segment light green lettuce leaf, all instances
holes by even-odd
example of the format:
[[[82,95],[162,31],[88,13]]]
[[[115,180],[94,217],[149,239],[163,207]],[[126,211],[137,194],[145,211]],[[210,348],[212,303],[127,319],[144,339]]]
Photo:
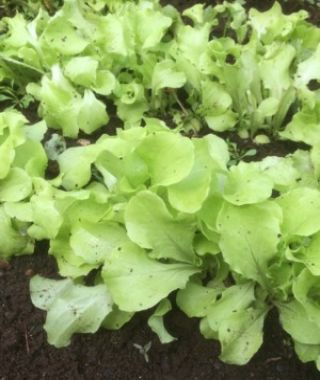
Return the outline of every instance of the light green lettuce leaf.
[[[66,277],[74,278],[75,279],[87,275],[91,270],[96,269],[99,265],[88,264],[82,257],[75,255],[75,254],[70,245],[68,237],[59,236],[54,239],[50,240],[50,244],[49,253],[54,256],[57,262],[59,270],[59,275]]]
[[[190,281],[184,289],[178,291],[176,300],[177,304],[182,311],[187,314],[188,317],[204,317],[207,315],[209,306],[216,302],[218,295],[221,294],[222,287],[220,288],[212,288],[203,286],[200,284]]]
[[[288,257],[287,252],[284,258],[282,253],[278,251],[278,257],[275,258],[274,262],[270,265],[266,274],[268,281],[268,288],[271,289],[273,294],[276,299],[286,301],[291,297],[292,291],[292,280],[295,275],[294,272],[294,268],[291,261]]]
[[[283,212],[282,233],[286,236],[296,235],[301,236],[309,236],[319,231],[320,229],[320,221],[318,217],[320,210],[320,192],[315,189],[304,187],[294,189],[284,194],[276,200]]]
[[[245,283],[241,285],[235,285],[228,288],[222,291],[220,299],[215,302],[208,305],[207,316],[207,321],[209,326],[213,333],[217,334],[221,326],[222,322],[228,318],[234,313],[240,312],[247,309],[251,305],[255,299],[254,292],[254,287],[253,283]]]
[[[134,34],[132,30],[132,26],[129,15],[125,15],[120,16],[115,14],[109,14],[104,18],[103,28],[104,38],[104,44],[103,48],[107,54],[113,54],[111,55],[126,57],[131,55],[134,51]]]
[[[261,123],[262,123],[264,118],[274,116],[277,112],[279,108],[280,103],[278,99],[273,97],[270,97],[263,100],[262,101],[259,105],[256,112],[259,119],[261,119]]]
[[[291,34],[295,29],[300,22],[308,17],[308,13],[306,11],[302,10],[298,12],[287,15],[284,14],[279,3],[275,2],[272,8],[265,12],[260,12],[256,9],[252,8],[249,12],[250,23],[253,29],[256,33],[258,38],[267,44],[277,39],[282,40],[287,40]]]
[[[90,287],[78,284],[74,284],[71,280],[50,280],[37,275],[31,279],[30,284],[31,298],[34,305],[42,309],[47,311],[46,322],[44,326],[48,336],[48,342],[58,348],[66,346],[70,344],[73,333],[93,333],[97,331],[105,318],[112,311],[112,299],[105,285],[103,284]]]
[[[187,213],[194,213],[198,211],[207,197],[209,193],[211,181],[211,174],[209,170],[200,166],[196,159],[195,164],[191,172],[187,177],[177,184],[172,185],[168,189],[168,194],[169,200],[172,206],[178,210]]]
[[[218,238],[214,241],[210,240],[205,236],[201,234],[197,233],[195,237],[193,244],[194,244],[194,249],[198,256],[212,255],[216,255],[220,252],[220,248],[217,242]]]
[[[200,91],[201,89],[201,81],[202,77],[201,73],[198,68],[193,65],[188,59],[180,54],[175,55],[176,66],[178,71],[180,72],[184,72],[186,76],[187,81],[186,83],[190,84],[195,90]]]
[[[314,145],[311,150],[310,155],[310,157],[314,171],[315,176],[317,179],[320,178],[320,145]]]
[[[226,17],[228,17],[227,25],[236,32],[237,38],[241,43],[246,36],[248,27],[246,10],[243,6],[244,2],[240,1],[232,3],[225,2],[217,5],[215,9],[219,10],[219,7],[225,7],[225,13],[227,13]]]
[[[214,169],[224,171],[226,170],[230,157],[227,144],[223,139],[218,137],[213,134],[208,135],[203,137],[202,141],[200,143],[200,138],[196,144],[203,145],[207,146],[210,157],[210,165],[208,165]]]
[[[260,309],[250,308],[245,310],[237,311],[222,321],[219,330],[219,339],[221,343],[221,350],[220,359],[227,363],[232,364],[243,365],[247,363],[258,350],[262,344],[263,340],[263,329],[264,319],[268,309],[265,307]]]
[[[111,222],[103,222],[99,223],[82,223],[71,228],[70,245],[76,255],[82,258],[86,263],[95,265],[99,264],[103,264],[107,256],[110,255],[113,250],[120,246],[125,242],[129,240],[125,231],[123,228],[116,224]]]
[[[319,281],[319,277],[312,275],[308,269],[304,269],[295,279],[293,282],[293,293],[296,299],[298,300],[305,310],[308,320],[317,324],[317,329],[320,333],[320,311],[319,298],[320,290]],[[319,342],[314,342],[303,340],[297,338],[298,341],[305,343],[319,344]]]
[[[24,169],[27,174],[31,177],[44,177],[47,166],[48,160],[47,156],[42,144],[38,141],[28,139],[25,143],[15,148],[15,158],[13,162],[13,165]]]
[[[137,149],[137,153],[145,162],[148,167],[152,183],[152,185],[164,186],[168,186],[179,182],[189,174],[192,168],[194,161],[194,147],[192,143],[189,139],[170,132],[157,132],[145,138]]]
[[[194,234],[194,226],[187,220],[177,219],[172,216],[166,206],[165,202],[157,195],[149,191],[142,191],[130,199],[125,211],[125,223],[129,238],[141,247],[148,249],[153,249],[149,256],[157,258],[167,258],[183,262],[194,263],[196,259],[192,245]]]
[[[32,188],[32,183],[31,179],[27,173],[23,170],[18,168],[12,168],[6,178],[0,181],[0,202],[18,202],[26,198],[31,194]]]
[[[296,53],[294,47],[291,45],[279,45],[275,44],[269,46],[264,57],[260,60],[260,64],[259,66],[261,78],[265,88],[269,90],[270,96],[278,100],[280,100],[285,90],[292,86],[292,80],[289,70]],[[275,72],[274,67],[278,67]]]
[[[227,57],[224,44],[219,49],[219,55],[222,54],[223,62],[222,61],[220,71],[217,75],[225,84],[226,89],[231,96],[233,101],[233,108],[237,114],[229,110],[225,115],[233,121],[234,126],[238,121],[240,129],[255,130],[259,127],[255,121],[250,119],[257,107],[257,103],[261,101],[262,97],[261,83],[259,71],[258,58],[256,52],[256,46],[254,40],[245,47],[238,51],[230,50],[229,55],[237,61],[233,64],[225,63]]]
[[[320,140],[319,136],[320,130],[320,109],[318,104],[314,110],[313,110],[306,106],[302,108],[302,110],[298,112],[294,115],[292,120],[286,127],[284,131],[280,133],[280,136],[290,140],[303,142],[312,146],[320,144]]]
[[[24,129],[24,133],[27,139],[38,142],[41,142],[43,139],[47,130],[47,126],[44,120],[42,120],[34,124],[25,126]]]
[[[303,237],[297,238],[297,237],[293,240],[290,239],[289,246],[286,250],[286,256],[288,260],[296,262],[303,263],[310,272],[315,276],[320,276],[320,267],[319,254],[320,234],[319,232],[311,237]]]
[[[320,247],[320,234],[319,232],[314,235],[313,235],[312,239],[310,243],[307,247],[305,247],[302,253],[303,254],[299,254],[299,258],[314,276],[320,276],[320,257],[319,253]]]
[[[319,371],[320,365],[320,345],[317,345],[305,344],[295,341],[294,344],[295,351],[300,360],[304,363],[310,362],[311,361],[315,361],[316,363],[317,368]]]
[[[99,62],[92,57],[88,56],[83,56],[79,57],[75,57],[70,59],[66,64],[64,74],[76,84],[86,87],[90,87],[95,84],[96,80],[96,74]]]
[[[42,36],[42,37],[50,47],[52,49],[58,52],[63,55],[71,56],[76,55],[82,52],[87,46],[89,42],[84,37],[80,30],[74,28],[71,22],[67,18],[62,16],[56,15],[56,17],[51,18]]]
[[[55,198],[61,198],[55,202],[55,206],[59,212],[63,215],[64,229],[70,230],[83,223],[98,223],[104,220],[110,220],[111,214],[116,223],[116,215],[112,213],[112,206],[105,197],[99,198],[92,192],[87,191],[72,192],[67,192],[57,193]]]
[[[162,344],[170,343],[178,338],[173,337],[167,330],[164,325],[163,316],[169,312],[172,308],[170,301],[167,299],[163,299],[158,305],[156,309],[153,314],[149,317],[148,322],[149,327],[158,335],[159,339]]]
[[[115,87],[114,92],[118,99],[114,100],[117,107],[117,115],[124,121],[128,123],[134,124],[141,121],[145,112],[149,109],[149,105],[145,99],[144,88],[142,85],[134,81],[130,83],[121,84]]]
[[[310,153],[304,150],[299,149],[289,156],[292,159],[294,168],[298,171],[300,175],[297,181],[296,187],[307,187],[315,189],[319,188],[318,187],[318,181],[316,176],[315,169],[314,165],[312,161],[312,152]]]
[[[213,231],[217,231],[217,219],[220,212],[225,202],[221,196],[214,194],[207,198],[198,214],[197,214],[200,220],[205,223],[205,224],[209,229]]]
[[[236,125],[237,121],[236,115],[234,112],[230,111],[226,111],[225,113],[218,115],[206,115],[205,118],[206,122],[208,125],[208,127],[214,131],[219,132],[223,132],[231,129]]]
[[[209,135],[201,139],[193,139],[195,156],[193,168],[187,177],[178,183],[168,187],[168,197],[170,202],[173,207],[180,211],[188,213],[194,213],[200,210],[210,191],[212,176],[215,176],[215,171],[226,170],[226,164],[229,160],[229,156],[227,146],[223,140],[216,136],[212,135]]]
[[[294,167],[294,163],[291,157],[284,157],[270,156],[263,159],[260,163],[260,168],[262,169],[263,173],[267,174],[269,178],[273,181],[274,188],[279,191],[283,191],[287,190],[296,186],[297,181],[300,177],[299,171]]]
[[[111,294],[114,301],[118,306],[122,310],[130,312],[144,310],[150,308],[166,297],[173,291],[185,286],[190,276],[200,271],[198,269],[188,264],[165,264],[149,258],[144,250],[133,244],[126,244],[121,248],[114,252],[111,256],[107,258],[102,274],[104,280]]]
[[[311,56],[307,59],[299,63],[295,76],[295,85],[298,87],[303,87],[308,85],[311,80],[320,80],[320,76],[318,68],[320,63],[320,45],[318,45],[318,46]]]
[[[204,4],[196,4],[191,7],[184,10],[182,14],[184,14],[182,15],[189,18],[196,24],[203,24],[204,18]]]
[[[76,190],[81,188],[85,186],[90,181],[91,175],[91,166],[97,157],[100,151],[98,145],[87,145],[89,146],[72,147],[66,150],[61,154],[59,155],[58,160],[60,171],[62,175],[62,186],[67,190]]]
[[[53,200],[49,197],[45,195],[32,195],[30,202],[32,209],[32,213],[33,225],[28,228],[28,234],[37,240],[48,239],[52,239],[56,237],[63,222],[63,218],[56,208]]]
[[[232,103],[232,99],[230,95],[224,88],[220,83],[207,80],[201,81],[201,96],[202,100],[201,107],[201,113],[205,115],[205,117],[210,116],[210,115],[215,116],[220,115],[224,113],[231,107]]]
[[[280,313],[280,321],[284,329],[294,340],[299,342],[303,344],[320,344],[320,329],[319,324],[311,320],[303,305],[295,300],[288,303],[278,305]]]
[[[254,163],[249,163],[241,162],[236,166],[231,167],[226,180],[223,197],[229,202],[235,205],[255,204],[267,200],[272,195],[273,181]]]
[[[40,113],[43,117],[49,126],[58,129],[62,129],[65,136],[70,137],[76,137],[80,129],[89,134],[108,122],[108,115],[106,111],[105,106],[102,102],[96,99],[93,93],[89,90],[85,90],[83,97],[76,90],[63,75],[61,68],[56,64],[52,68],[51,78],[44,76],[41,82],[41,86],[32,83],[27,86],[27,91],[33,95],[36,99],[40,101]]]
[[[149,177],[147,165],[139,155],[135,151],[136,147],[145,136],[147,129],[138,127],[123,131],[119,131],[116,137],[105,136],[99,139],[97,148],[101,149],[101,153],[97,157],[95,164],[96,167],[102,175],[104,182],[108,189],[116,191],[132,191],[143,184]]]
[[[95,84],[91,87],[93,91],[101,95],[106,95],[104,96],[110,95],[115,88],[116,86],[116,79],[114,75],[111,71],[107,70],[98,70],[96,75],[96,79]]]
[[[205,119],[210,129],[220,132],[230,129],[236,124],[236,114],[232,112],[230,108],[232,104],[232,98],[220,83],[207,80],[201,82],[201,90],[202,102],[200,107],[198,111]]]
[[[32,220],[34,224],[28,229],[28,234],[37,240],[48,239],[52,239],[56,237],[63,222],[63,218],[56,206],[54,199],[53,200],[54,188],[50,184],[43,179],[39,178],[33,180],[33,184],[35,192],[30,199],[30,203],[32,211]]]
[[[1,204],[0,209],[0,239],[1,243],[0,250],[0,257],[4,258],[8,258],[14,255],[18,255],[29,254],[33,252],[33,245],[26,233],[24,229],[19,230],[14,228],[11,218],[7,215],[5,211],[3,206]]]
[[[174,62],[170,60],[163,60],[155,65],[153,72],[152,81],[152,90],[154,95],[158,95],[161,89],[166,88],[179,88],[183,86],[186,81],[186,77],[184,73],[178,71]]]
[[[27,31],[27,22],[22,13],[18,13],[13,17],[8,17],[4,18],[4,22],[5,22],[8,28],[8,34],[5,39],[5,46],[17,49],[18,48],[26,45],[29,41],[29,35]]]
[[[78,112],[78,122],[79,128],[86,133],[90,134],[99,128],[108,123],[109,117],[106,111],[106,106],[100,101],[96,98],[92,91],[86,89],[82,98],[78,105],[79,109]]]
[[[142,49],[149,49],[153,48],[158,45],[165,33],[172,24],[172,19],[163,13],[163,12],[152,9],[146,6],[141,6],[136,8],[134,15],[135,15],[135,31],[138,43]]]
[[[193,65],[198,66],[200,62],[201,58],[206,51],[208,47],[209,38],[210,30],[210,23],[206,23],[198,28],[192,27],[189,25],[180,25],[177,31],[178,56],[180,54],[190,61]]]
[[[23,132],[23,128],[27,121],[25,117],[17,111],[10,109],[0,113],[0,157],[2,158],[0,162],[0,179],[4,179],[8,174],[15,158],[15,149],[24,143],[26,139]]]
[[[103,327],[109,330],[117,330],[119,329],[125,324],[133,317],[134,313],[130,312],[126,312],[121,310],[114,304],[113,306],[113,310],[108,314],[104,321],[103,320],[102,327]]]
[[[3,205],[5,213],[11,218],[16,219],[23,222],[31,222],[33,221],[33,217],[32,208],[30,202],[5,202]]]
[[[102,151],[95,162],[96,167],[103,176],[104,182],[108,189],[121,192],[130,192],[134,191],[148,180],[149,176],[147,166],[143,160],[134,152],[121,156],[117,156],[106,150]]]
[[[265,275],[270,260],[277,255],[277,246],[281,232],[280,225],[281,227],[282,215],[281,209],[275,202],[268,201],[258,204],[239,207],[226,203],[219,215],[217,221],[218,231],[221,235],[219,245],[223,256],[226,262],[230,265],[231,269],[249,279],[253,279],[263,284],[266,282]]]

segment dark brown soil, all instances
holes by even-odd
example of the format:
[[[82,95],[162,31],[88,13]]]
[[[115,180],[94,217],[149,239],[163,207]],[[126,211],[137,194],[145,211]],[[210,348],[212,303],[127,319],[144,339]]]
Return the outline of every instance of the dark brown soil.
[[[52,380],[161,380],[210,380],[315,380],[320,378],[319,374],[313,364],[306,365],[299,362],[294,354],[290,341],[280,328],[276,313],[272,313],[266,322],[264,346],[250,363],[243,367],[230,366],[218,361],[219,347],[216,342],[205,340],[199,333],[197,319],[187,319],[181,312],[176,310],[169,315],[166,321],[168,328],[173,335],[180,339],[170,345],[161,345],[156,336],[147,328],[148,313],[140,313],[119,332],[101,331],[93,335],[76,335],[68,348],[56,349],[46,344],[46,337],[42,327],[45,315],[33,307],[30,301],[28,285],[30,276],[37,273],[56,278],[55,262],[47,257],[47,246],[43,243],[34,256],[13,259],[9,266],[2,262],[0,272],[0,380],[37,380],[41,379]],[[143,345],[150,341],[152,342],[148,364],[132,344],[136,343]]]

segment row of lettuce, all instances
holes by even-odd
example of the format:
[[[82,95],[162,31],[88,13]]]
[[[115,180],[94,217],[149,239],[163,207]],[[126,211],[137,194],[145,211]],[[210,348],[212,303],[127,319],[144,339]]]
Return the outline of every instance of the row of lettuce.
[[[100,326],[117,330],[139,311],[155,308],[148,322],[164,344],[176,339],[164,328],[163,316],[171,310],[169,295],[175,295],[178,306],[190,317],[199,317],[202,335],[221,342],[221,358],[228,363],[246,364],[262,344],[264,319],[271,308],[278,308],[283,327],[292,336],[296,351],[303,362],[314,361],[320,369],[320,306],[319,302],[320,256],[320,206],[319,91],[312,85],[319,79],[320,30],[306,22],[307,14],[303,11],[285,16],[277,2],[269,12],[250,11],[248,15],[239,3],[224,3],[214,7],[194,6],[181,14],[171,6],[162,7],[155,1],[124,2],[65,0],[63,7],[51,17],[43,8],[34,20],[28,22],[21,14],[1,20],[0,80],[3,86],[10,85],[38,101],[40,122],[31,125],[19,111],[10,108],[0,114],[0,256],[7,259],[15,255],[31,254],[37,241],[50,240],[49,253],[55,257],[62,280],[50,280],[36,275],[30,282],[32,301],[38,307],[47,311],[46,328],[49,342],[57,347],[67,346],[75,332],[95,332]],[[213,133],[201,138],[186,138],[179,132],[199,129],[205,123],[215,132],[236,128],[242,135],[264,132],[311,145],[309,150],[299,150],[285,157],[267,157],[259,162],[231,164],[227,143]],[[68,148],[63,144],[63,137],[76,138],[80,131],[89,134],[102,127],[101,136],[96,142]],[[114,136],[108,135],[107,100],[114,104],[124,127]],[[56,160],[59,170],[55,178],[47,179],[48,159]],[[170,129],[156,115],[172,116],[178,128]],[[95,269],[94,286],[85,286],[85,278]],[[45,144],[49,127],[61,133]],[[102,12],[107,3],[111,12]],[[290,113],[292,121],[284,125]]]
[[[44,178],[47,157],[41,141],[47,129],[44,121],[30,126],[17,111],[9,110],[0,114],[2,159],[0,188],[1,256],[8,258],[12,255],[30,253],[35,242],[45,239],[50,241],[49,253],[55,257],[63,280],[51,280],[36,276],[30,281],[33,304],[48,311],[45,327],[50,343],[58,347],[68,345],[74,332],[94,332],[101,326],[112,329],[120,328],[136,312],[158,306],[148,321],[151,327],[164,343],[174,339],[164,328],[163,317],[171,308],[168,295],[179,289],[176,300],[179,306],[188,316],[201,318],[200,327],[205,338],[219,339],[222,346],[221,358],[229,363],[245,364],[261,346],[264,320],[271,307],[278,307],[283,326],[294,340],[297,353],[303,361],[320,360],[319,292],[320,266],[319,254],[320,236],[320,194],[317,175],[309,152],[300,150],[286,157],[268,157],[259,162],[244,163],[228,167],[229,157],[227,143],[215,135],[191,139],[169,129],[158,119],[145,118],[144,126],[119,131],[116,136],[103,135],[93,144],[68,148],[57,159],[61,173],[51,181]],[[83,279],[95,268],[95,286],[86,286]]]
[[[283,14],[280,6],[277,2],[268,12],[262,12],[252,9],[247,13],[241,4],[237,2],[205,7],[199,3],[181,14],[171,5],[161,7],[157,0],[123,1],[101,1],[65,0],[63,6],[52,16],[43,8],[34,20],[26,20],[22,14],[1,20],[0,53],[0,79],[4,85],[11,82],[40,102],[39,113],[46,121],[49,127],[60,129],[65,136],[74,137],[78,135],[79,130],[89,133],[107,124],[109,117],[104,104],[106,99],[116,106],[118,116],[127,128],[138,125],[144,116],[154,117],[167,114],[180,129],[198,131],[204,124],[219,132],[236,128],[242,134],[254,135],[260,130],[276,135],[285,129],[287,121],[294,115],[293,119],[284,133],[283,137],[297,140],[314,138],[300,131],[301,124],[306,124],[313,130],[319,118],[319,92],[314,83],[319,80],[320,42],[320,29],[306,21],[308,14],[304,10],[288,15]]]

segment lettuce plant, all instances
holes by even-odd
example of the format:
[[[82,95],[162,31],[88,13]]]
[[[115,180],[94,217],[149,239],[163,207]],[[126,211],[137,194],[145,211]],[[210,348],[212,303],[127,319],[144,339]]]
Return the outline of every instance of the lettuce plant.
[[[157,306],[148,323],[163,343],[173,339],[164,328],[163,317],[170,309],[168,295],[175,293],[178,306],[189,316],[200,318],[200,328],[204,337],[221,341],[221,358],[231,364],[246,364],[262,343],[263,322],[268,312],[274,307],[278,308],[282,325],[293,338],[298,354],[305,361],[318,360],[317,321],[317,304],[313,296],[319,272],[316,253],[320,228],[317,218],[320,200],[317,177],[308,152],[299,151],[284,158],[268,157],[260,162],[240,163],[230,166],[227,144],[217,136],[189,139],[170,129],[157,119],[145,119],[145,126],[118,131],[116,136],[103,135],[93,144],[65,149],[57,158],[60,168],[58,177],[50,181],[31,173],[33,191],[21,194],[19,190],[15,199],[2,198],[3,214],[7,220],[24,222],[24,236],[32,241],[46,239],[50,241],[49,253],[56,258],[60,273],[67,280],[49,280],[36,275],[30,282],[33,303],[48,312],[45,326],[49,342],[58,347],[67,345],[75,332],[95,332],[100,326],[113,329],[119,328],[137,312]],[[84,279],[93,269],[97,270],[94,286],[85,286]],[[12,244],[11,234],[3,237],[5,245]],[[18,136],[25,127],[21,121],[15,132]],[[273,189],[280,195],[273,197]],[[307,335],[305,329],[314,332]],[[96,179],[91,181],[93,171]]]

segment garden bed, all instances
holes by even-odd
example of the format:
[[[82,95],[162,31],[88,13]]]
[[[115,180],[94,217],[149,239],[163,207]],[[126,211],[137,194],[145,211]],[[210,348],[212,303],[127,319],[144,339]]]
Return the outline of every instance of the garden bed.
[[[174,297],[170,298],[174,309],[164,318],[168,332],[179,339],[169,344],[160,344],[158,337],[147,327],[147,321],[154,309],[136,314],[132,320],[118,331],[111,332],[101,329],[93,335],[78,334],[72,338],[70,346],[58,349],[48,344],[46,334],[42,327],[45,319],[45,313],[35,308],[30,301],[29,280],[35,273],[50,278],[59,278],[55,260],[48,256],[48,244],[44,242],[36,243],[36,251],[35,255],[14,258],[9,262],[0,260],[0,380],[30,380],[34,379],[63,380],[101,379],[119,380],[134,379],[177,380],[181,379],[200,380],[214,379],[219,380],[298,380],[303,379],[310,380],[319,379],[319,373],[313,364],[302,364],[296,356],[290,338],[280,326],[277,313],[274,309],[266,319],[263,346],[250,362],[243,367],[225,364],[218,359],[220,349],[217,341],[205,340],[199,331],[199,319],[187,318],[176,306]],[[227,132],[219,135],[237,144],[240,151],[254,149],[258,152],[248,160],[259,160],[270,155],[284,156],[298,149],[306,149],[305,145],[300,143],[279,141],[257,147],[250,139],[240,139],[236,134]],[[302,9],[302,1],[290,1],[283,4],[284,9],[288,13]],[[195,1],[162,1],[163,4],[172,4],[181,10],[199,2]],[[316,24],[320,19],[320,10],[314,6],[308,5],[304,7],[311,13],[310,20]],[[273,1],[248,1],[248,7],[254,6],[261,10],[269,9]],[[31,122],[38,120],[35,106],[23,111]],[[146,346],[150,341],[152,347],[144,356],[135,345]],[[110,127],[109,133],[114,133],[115,128],[119,126],[116,116],[111,114],[114,123]],[[47,172],[48,178],[54,177],[56,168],[51,165]],[[99,137],[99,132],[93,136],[79,135],[93,142]],[[203,131],[199,134],[206,134],[211,131]],[[50,139],[52,131],[45,138]],[[70,141],[69,146],[75,143]]]

